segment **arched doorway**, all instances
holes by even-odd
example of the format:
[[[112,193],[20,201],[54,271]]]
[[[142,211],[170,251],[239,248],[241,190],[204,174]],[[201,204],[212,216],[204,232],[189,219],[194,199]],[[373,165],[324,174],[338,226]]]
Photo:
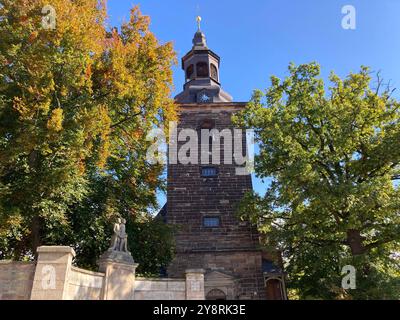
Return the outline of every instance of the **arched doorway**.
[[[266,280],[266,290],[267,300],[283,300],[283,292],[282,283],[279,279],[273,278]]]
[[[226,300],[226,295],[222,290],[218,289],[212,289],[206,296],[206,300]]]

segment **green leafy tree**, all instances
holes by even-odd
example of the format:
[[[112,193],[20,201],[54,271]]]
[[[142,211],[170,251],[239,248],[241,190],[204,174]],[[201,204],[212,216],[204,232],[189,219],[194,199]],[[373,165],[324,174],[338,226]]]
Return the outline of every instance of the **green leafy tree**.
[[[267,237],[264,245],[279,249],[282,253],[289,277],[289,286],[294,294],[301,298],[350,299],[380,299],[400,297],[400,191],[397,182],[400,178],[400,104],[392,98],[390,89],[378,78],[376,85],[371,84],[371,77],[368,68],[362,67],[359,73],[351,73],[344,81],[332,72],[328,92],[320,77],[320,67],[315,63],[297,66],[289,65],[290,74],[284,81],[272,76],[271,86],[266,92],[256,91],[246,109],[235,117],[236,124],[254,129],[261,150],[256,159],[256,174],[262,178],[271,178],[271,183],[264,197],[253,194],[248,194],[241,204],[240,214],[251,219]],[[341,270],[346,264],[356,267],[356,289],[343,289]]]
[[[0,0],[0,177],[0,258],[32,259],[39,245],[71,245],[79,252],[78,263],[94,266],[96,255],[104,249],[111,233],[112,223],[118,216],[125,217],[133,231],[149,222],[148,228],[154,227],[148,212],[156,208],[156,191],[163,188],[162,166],[149,163],[146,159],[146,151],[151,142],[145,139],[149,131],[175,118],[175,106],[170,96],[172,85],[172,65],[177,62],[171,43],[160,44],[149,28],[149,18],[142,15],[137,7],[132,8],[130,20],[122,25],[120,31],[106,29],[105,1],[94,0],[76,1],[55,0],[50,2],[56,14],[54,29],[44,27],[42,9],[48,2],[39,0]],[[135,254],[145,256],[146,245]],[[133,241],[138,235],[132,234],[128,240]]]
[[[158,276],[162,268],[168,265],[174,256],[175,242],[173,236],[173,227],[164,223],[160,219],[155,219],[144,210],[150,202],[142,198],[135,201],[135,208],[125,202],[131,195],[123,193],[124,188],[107,177],[103,177],[93,181],[90,194],[71,211],[71,233],[60,239],[60,243],[68,243],[76,249],[76,262],[80,267],[97,270],[97,260],[110,246],[113,224],[111,223],[117,216],[123,216],[127,219],[128,249],[131,253],[135,261],[139,263],[137,274],[151,276]],[[142,201],[142,209],[138,204]]]

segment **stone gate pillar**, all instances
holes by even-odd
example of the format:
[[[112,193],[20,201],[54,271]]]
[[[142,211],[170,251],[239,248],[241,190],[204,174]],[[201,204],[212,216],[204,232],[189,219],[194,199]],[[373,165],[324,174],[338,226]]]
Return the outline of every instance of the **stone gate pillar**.
[[[186,275],[186,300],[205,300],[204,283],[204,276],[205,270],[203,269],[187,269],[185,273]]]
[[[134,300],[135,272],[138,265],[133,259],[129,252],[115,251],[110,249],[104,253],[99,260],[99,271],[105,273],[102,297],[105,300]]]
[[[31,300],[64,300],[67,294],[68,280],[70,269],[71,271],[72,261],[75,256],[75,252],[71,247],[63,246],[42,246],[37,249],[38,256],[31,295]]]

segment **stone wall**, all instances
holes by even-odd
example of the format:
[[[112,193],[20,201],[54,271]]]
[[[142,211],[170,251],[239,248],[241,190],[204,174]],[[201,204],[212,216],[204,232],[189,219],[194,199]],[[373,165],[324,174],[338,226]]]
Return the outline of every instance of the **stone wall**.
[[[206,266],[208,269],[205,275],[205,295],[213,289],[218,288],[225,292],[228,300],[243,299],[266,299],[265,290],[261,257],[260,253],[256,251],[228,252],[224,251],[220,252],[214,251],[212,252],[203,252],[179,254],[175,258],[173,266],[178,270],[182,270],[185,268],[192,268],[198,266]],[[214,275],[219,274],[221,275],[212,279],[207,275]],[[221,281],[230,283],[221,287]],[[231,276],[229,281],[226,280]]]
[[[136,263],[128,264],[110,259],[100,260],[100,272],[94,272],[78,268],[72,265],[75,252],[71,247],[52,246],[38,247],[38,260],[34,262],[22,263],[24,262],[0,261],[0,300],[108,300],[204,300],[204,270],[200,269],[186,270],[186,276],[182,279],[152,279],[142,278],[136,279],[135,274]]]
[[[102,297],[102,291],[104,280],[104,274],[90,271],[78,268],[72,266],[69,275],[68,280],[67,295],[66,300],[100,300]]]
[[[137,300],[186,300],[186,292],[185,279],[151,279],[137,278],[135,282],[135,290],[134,299]]]
[[[35,262],[17,262],[6,260],[4,261],[0,261],[0,300],[29,300],[32,288],[33,281],[35,269]]]
[[[175,258],[168,268],[168,276],[181,278],[187,268],[205,268],[206,274],[215,271],[222,271],[227,277],[231,276],[232,282],[227,296],[231,299],[265,299],[265,293],[262,269],[262,254],[259,248],[259,235],[255,227],[248,222],[239,220],[235,213],[238,204],[246,192],[252,189],[251,175],[236,175],[237,166],[234,160],[229,164],[224,163],[225,151],[230,151],[223,137],[220,141],[220,165],[206,165],[201,163],[201,153],[198,154],[198,164],[168,164],[168,194],[166,219],[167,223],[179,226],[175,235],[177,253]],[[232,115],[243,108],[243,104],[227,103],[201,104],[181,105],[177,132],[189,128],[199,131],[207,122],[209,127],[220,131],[228,129],[233,133],[234,126],[231,121]],[[217,168],[218,172],[216,177],[205,178],[200,175],[202,166],[212,166]],[[221,224],[217,227],[206,227],[203,223],[204,217],[218,217]],[[246,134],[241,136],[242,154],[246,149]],[[178,151],[183,144],[187,141],[178,141]],[[206,287],[213,289],[212,285],[208,284],[206,276]],[[201,142],[199,133],[199,147]],[[215,289],[222,289],[216,285]]]
[[[135,281],[135,300],[205,300],[204,287],[204,269],[187,269],[185,273],[185,279],[150,279],[140,278]]]
[[[175,235],[177,252],[233,250],[255,249],[259,244],[259,235],[256,229],[247,222],[239,220],[235,214],[236,206],[246,192],[252,189],[251,175],[237,175],[235,170],[237,166],[235,163],[229,164],[224,164],[224,154],[225,150],[224,139],[221,137],[220,154],[221,165],[202,165],[200,151],[198,157],[198,164],[168,164],[168,184],[167,221],[171,224],[179,225],[179,232]],[[231,130],[234,128],[231,122],[231,117],[236,109],[232,107],[215,106],[209,110],[203,105],[198,108],[181,106],[181,110],[178,128],[178,133],[183,129],[189,129],[199,130],[204,120],[213,122],[213,128],[221,131],[227,129]],[[203,226],[203,218],[208,216],[219,217],[222,224],[217,228],[207,228]],[[201,176],[201,167],[213,166],[218,169],[218,177],[205,178]],[[242,135],[243,150],[245,150],[246,136]],[[187,142],[181,141],[178,145],[178,150]],[[169,271],[178,277],[172,265]]]

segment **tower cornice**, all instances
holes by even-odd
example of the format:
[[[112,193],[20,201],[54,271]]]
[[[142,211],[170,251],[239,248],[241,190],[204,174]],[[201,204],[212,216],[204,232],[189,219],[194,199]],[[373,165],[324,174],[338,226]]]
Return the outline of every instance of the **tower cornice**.
[[[220,56],[210,49],[191,49],[181,60],[182,64],[181,66],[183,70],[185,70],[184,63],[187,60],[191,57],[197,54],[208,54],[215,58],[218,62],[218,68],[220,64]]]
[[[222,112],[220,111],[232,112],[232,113],[240,111],[244,109],[248,103],[246,102],[221,102],[205,104],[203,103],[178,103],[177,101],[177,106],[178,112],[202,112],[206,111],[213,112]]]

